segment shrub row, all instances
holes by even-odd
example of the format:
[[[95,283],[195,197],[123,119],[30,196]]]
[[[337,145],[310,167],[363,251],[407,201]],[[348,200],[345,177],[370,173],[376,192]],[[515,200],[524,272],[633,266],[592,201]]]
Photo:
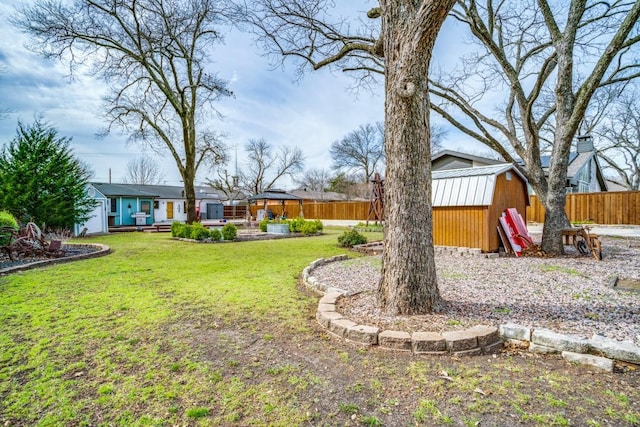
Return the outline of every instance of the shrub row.
[[[179,222],[173,222],[171,228],[172,237],[192,239],[202,241],[200,240],[210,239],[214,241],[219,241],[224,238],[224,240],[235,240],[237,236],[237,227],[229,222],[222,227],[222,230],[215,228],[210,230],[201,223],[197,222],[190,225]]]
[[[282,220],[270,220],[266,217],[259,223],[259,227],[262,232],[266,232],[268,223],[272,223],[288,224],[290,233],[299,233],[307,235],[319,233],[323,230],[323,223],[319,220],[306,220],[300,217]]]

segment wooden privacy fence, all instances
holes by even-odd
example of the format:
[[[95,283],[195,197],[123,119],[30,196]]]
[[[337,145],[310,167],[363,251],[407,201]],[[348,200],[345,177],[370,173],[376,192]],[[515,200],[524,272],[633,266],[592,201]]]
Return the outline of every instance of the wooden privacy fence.
[[[243,205],[229,206],[225,205],[223,208],[223,214],[224,218],[231,219],[245,218],[246,214],[247,206]]]
[[[615,225],[617,224],[640,225],[640,191],[625,191],[620,192],[579,193],[567,194],[565,210],[570,221],[577,222],[589,221],[599,224]],[[536,196],[530,196],[531,205],[527,209],[527,221],[543,223],[545,211],[542,205]]]
[[[339,220],[349,220],[366,221],[370,202],[366,201],[361,201],[357,202],[304,202],[302,207],[305,218],[314,219]],[[300,207],[297,201],[285,202],[285,213],[288,218],[296,217],[300,215]],[[282,206],[279,201],[277,204],[268,204],[268,208],[272,210],[275,215],[282,215]],[[253,216],[256,217],[258,209],[262,209],[262,205],[254,206],[250,207]]]
[[[612,225],[621,224],[640,225],[640,192],[617,192],[579,193],[567,195],[566,211],[570,221],[584,221],[589,220],[595,223]],[[365,201],[357,202],[305,202],[303,206],[304,216],[311,219],[341,220],[366,221],[370,203]],[[544,209],[536,196],[530,196],[531,205],[526,209],[526,221],[544,223]],[[287,203],[285,207],[287,217],[294,217],[299,216],[299,207],[297,202]],[[282,208],[280,204],[270,204],[269,208],[277,215],[281,215]],[[434,214],[434,228],[438,228],[438,222],[444,219]],[[252,215],[256,216],[256,211],[263,206],[251,206]],[[449,208],[448,213],[454,215],[457,210]]]

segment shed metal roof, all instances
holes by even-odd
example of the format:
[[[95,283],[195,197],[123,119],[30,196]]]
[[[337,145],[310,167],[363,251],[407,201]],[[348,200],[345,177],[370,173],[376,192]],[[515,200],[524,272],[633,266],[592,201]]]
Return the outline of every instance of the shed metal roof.
[[[436,207],[459,206],[488,206],[492,204],[497,177],[503,173],[509,171],[517,175],[526,183],[526,179],[514,165],[508,163],[488,166],[449,170],[434,171],[432,174],[432,205]]]

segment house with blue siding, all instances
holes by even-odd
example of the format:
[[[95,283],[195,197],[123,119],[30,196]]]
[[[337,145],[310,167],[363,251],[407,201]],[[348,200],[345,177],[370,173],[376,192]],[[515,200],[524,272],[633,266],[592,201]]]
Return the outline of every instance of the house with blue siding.
[[[88,194],[96,200],[97,206],[92,213],[90,219],[83,224],[76,224],[75,229],[76,235],[81,234],[86,227],[85,233],[90,234],[107,232],[110,227],[138,226],[140,227],[176,221],[185,222],[187,218],[184,188],[180,186],[126,184],[118,184],[93,182],[88,185],[87,190]],[[209,187],[196,186],[196,210],[200,219],[224,219],[223,203],[225,196]]]
[[[141,226],[150,225],[154,224],[153,207],[154,199],[158,197],[158,194],[140,189],[136,185],[124,184],[96,183],[90,183],[94,188],[108,199],[108,213],[107,215],[109,227],[127,226]]]

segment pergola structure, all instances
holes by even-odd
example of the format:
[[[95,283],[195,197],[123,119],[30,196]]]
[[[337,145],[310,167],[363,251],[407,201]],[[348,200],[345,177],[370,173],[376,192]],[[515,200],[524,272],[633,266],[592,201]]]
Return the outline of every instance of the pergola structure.
[[[304,218],[303,209],[303,199],[295,195],[288,193],[285,190],[271,189],[266,191],[250,197],[248,198],[249,204],[254,203],[257,205],[258,201],[263,200],[263,207],[266,213],[268,206],[268,201],[279,201],[282,207],[282,213],[285,214],[285,201],[298,201],[299,205],[299,216]]]

